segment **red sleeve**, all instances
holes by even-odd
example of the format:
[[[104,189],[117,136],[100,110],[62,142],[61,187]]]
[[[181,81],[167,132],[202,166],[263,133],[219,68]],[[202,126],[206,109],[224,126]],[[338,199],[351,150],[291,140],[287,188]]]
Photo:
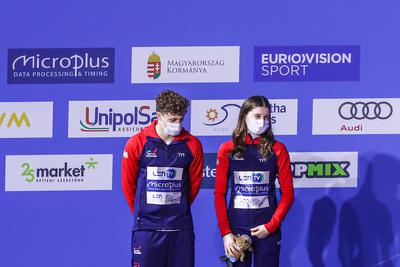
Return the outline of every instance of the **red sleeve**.
[[[222,236],[232,232],[229,221],[227,210],[226,196],[227,190],[229,162],[229,154],[232,149],[232,142],[226,142],[220,146],[217,156],[216,173],[214,196],[215,197],[214,202],[217,217],[218,221],[218,225]]]
[[[136,193],[137,181],[137,177],[139,169],[139,162],[141,151],[143,147],[145,142],[141,137],[139,133],[128,140],[123,153],[122,164],[122,189],[130,209],[134,213],[134,205]]]
[[[293,180],[290,163],[290,160],[288,152],[286,148],[282,143],[276,142],[273,147],[273,149],[277,156],[278,174],[278,179],[282,196],[276,210],[273,215],[270,221],[267,223],[265,225],[269,233],[272,233],[277,230],[285,217],[294,199]]]
[[[188,142],[188,146],[191,151],[194,158],[190,165],[189,170],[190,184],[189,203],[192,204],[198,193],[199,192],[202,180],[203,173],[204,155],[201,143],[200,142],[197,138],[193,137],[192,136]]]

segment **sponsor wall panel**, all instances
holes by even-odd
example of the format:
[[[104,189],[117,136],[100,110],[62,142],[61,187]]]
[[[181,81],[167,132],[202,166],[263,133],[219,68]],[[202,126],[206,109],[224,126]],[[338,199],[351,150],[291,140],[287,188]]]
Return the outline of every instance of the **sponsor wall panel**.
[[[313,99],[313,124],[312,131],[314,135],[344,135],[367,134],[400,134],[400,98],[359,98],[357,99]]]
[[[254,49],[254,81],[259,82],[298,81],[358,81],[360,78],[360,46],[351,45],[353,46],[256,46]]]
[[[124,100],[120,101],[69,101],[68,134],[69,138],[84,138],[107,137],[130,137],[138,132],[144,127],[149,125],[156,117],[155,100],[143,100],[127,101]]]
[[[230,136],[235,128],[237,123],[237,119],[239,114],[240,108],[244,100],[191,100],[191,133],[195,135],[204,136]],[[271,121],[274,134],[279,135],[296,135],[297,131],[298,103],[297,99],[270,99],[271,109]]]
[[[358,152],[294,152],[290,154],[292,172],[294,179],[294,184],[295,188],[319,188],[342,187],[357,187],[358,173]]]
[[[112,190],[112,180],[113,158],[112,154],[78,154],[74,155],[6,155],[5,191],[58,191],[81,190]]]
[[[115,48],[37,48],[35,49],[8,49],[8,83],[13,84],[57,83],[114,83],[114,66]]]
[[[50,138],[53,134],[53,102],[0,102],[0,138]]]
[[[239,68],[240,46],[183,46],[179,47],[132,47],[132,64],[131,83],[181,83],[234,82],[239,82]]]

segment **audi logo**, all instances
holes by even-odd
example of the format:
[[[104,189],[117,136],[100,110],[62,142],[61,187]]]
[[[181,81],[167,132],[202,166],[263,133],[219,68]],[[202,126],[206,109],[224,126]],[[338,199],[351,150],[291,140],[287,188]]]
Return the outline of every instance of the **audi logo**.
[[[340,117],[346,120],[356,119],[357,120],[367,119],[371,120],[376,119],[380,119],[384,120],[389,118],[393,113],[393,107],[389,103],[385,101],[379,102],[375,102],[369,101],[371,102],[354,102],[356,103],[349,102],[345,102],[340,105],[339,109],[339,113]]]

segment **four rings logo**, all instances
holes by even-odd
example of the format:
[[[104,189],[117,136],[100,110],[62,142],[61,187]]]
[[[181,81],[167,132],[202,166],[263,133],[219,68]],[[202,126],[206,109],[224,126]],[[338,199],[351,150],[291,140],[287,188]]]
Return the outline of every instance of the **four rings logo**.
[[[393,108],[389,103],[385,101],[377,102],[369,101],[371,102],[354,102],[356,103],[349,102],[345,102],[340,105],[338,111],[341,118],[345,120],[353,120],[351,119],[360,120],[366,119],[370,120],[379,119],[384,120],[389,118],[393,113]]]

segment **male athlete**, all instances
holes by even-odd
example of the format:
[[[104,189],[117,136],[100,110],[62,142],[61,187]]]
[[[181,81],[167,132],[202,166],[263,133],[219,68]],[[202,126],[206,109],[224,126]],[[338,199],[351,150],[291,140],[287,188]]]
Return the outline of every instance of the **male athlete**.
[[[191,206],[199,190],[202,177],[204,156],[201,143],[198,139],[187,132],[182,126],[183,119],[187,111],[189,104],[187,99],[175,92],[167,90],[160,93],[156,100],[157,119],[148,126],[128,140],[124,151],[122,163],[122,188],[129,206],[134,216],[132,239],[132,266],[137,267],[194,267],[194,235],[191,211]]]

